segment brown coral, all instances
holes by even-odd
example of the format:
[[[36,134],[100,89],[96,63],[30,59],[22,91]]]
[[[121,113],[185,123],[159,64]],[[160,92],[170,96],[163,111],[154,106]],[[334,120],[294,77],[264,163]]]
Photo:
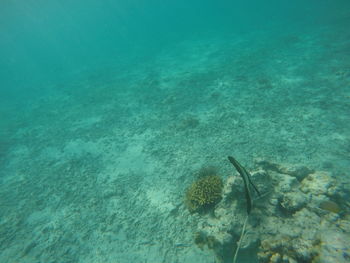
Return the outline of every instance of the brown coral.
[[[222,180],[219,176],[215,175],[210,175],[208,176],[202,177],[195,181],[188,189],[186,193],[186,204],[188,208],[191,212],[195,212],[209,207],[215,204],[220,201],[222,193],[223,184]]]

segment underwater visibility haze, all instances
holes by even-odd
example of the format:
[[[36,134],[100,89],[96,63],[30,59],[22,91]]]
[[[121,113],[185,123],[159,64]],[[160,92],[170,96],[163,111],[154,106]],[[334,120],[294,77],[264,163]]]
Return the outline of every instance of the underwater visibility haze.
[[[0,263],[7,263],[194,263],[270,263],[321,263],[350,262],[350,2],[345,0],[276,1],[140,0],[73,1],[63,0],[5,0],[0,2]]]

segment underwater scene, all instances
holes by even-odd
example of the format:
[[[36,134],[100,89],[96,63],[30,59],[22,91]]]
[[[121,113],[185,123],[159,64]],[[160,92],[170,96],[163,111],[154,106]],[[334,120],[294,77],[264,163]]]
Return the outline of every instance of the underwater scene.
[[[0,263],[314,263],[350,263],[350,2],[346,0],[291,1],[193,0],[75,0],[5,0],[0,2]]]

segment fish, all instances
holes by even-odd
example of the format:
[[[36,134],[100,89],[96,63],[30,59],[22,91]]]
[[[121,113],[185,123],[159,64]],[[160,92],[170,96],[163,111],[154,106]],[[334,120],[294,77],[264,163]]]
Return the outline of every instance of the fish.
[[[228,160],[232,163],[236,170],[238,171],[242,178],[244,183],[245,194],[247,202],[247,211],[248,215],[250,214],[252,207],[252,199],[250,189],[250,185],[252,186],[259,196],[261,196],[261,195],[258,189],[254,184],[251,179],[251,176],[249,172],[236,160],[231,156],[228,156]]]
[[[326,201],[321,202],[319,206],[322,209],[330,212],[337,213],[341,212],[341,210],[340,206],[336,203],[332,201],[328,200],[324,200]]]

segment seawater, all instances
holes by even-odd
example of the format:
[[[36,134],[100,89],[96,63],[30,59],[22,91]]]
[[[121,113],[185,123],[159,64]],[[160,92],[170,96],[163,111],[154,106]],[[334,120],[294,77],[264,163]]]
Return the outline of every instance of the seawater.
[[[132,1],[4,0],[0,5],[0,262],[46,263],[51,262],[123,263],[130,262],[233,262],[246,208],[242,182],[226,158],[232,155],[248,170],[265,169],[272,180],[252,176],[265,191],[265,198],[255,202],[247,226],[246,245],[240,248],[236,262],[332,262],[346,262],[349,258],[349,187],[350,123],[349,119],[350,91],[350,3],[344,0],[298,1],[157,1]],[[190,213],[186,204],[186,192],[206,167],[214,167],[227,190],[234,175],[239,190],[230,192],[229,197],[215,204],[208,213]],[[283,220],[286,226],[273,233],[264,231],[267,225],[279,225]],[[194,237],[201,231],[208,237],[201,246]],[[214,230],[211,237],[206,230],[205,225],[211,225]],[[266,246],[272,239],[276,247]],[[305,220],[305,229],[297,222]],[[226,239],[219,240],[225,233],[229,233]]]

